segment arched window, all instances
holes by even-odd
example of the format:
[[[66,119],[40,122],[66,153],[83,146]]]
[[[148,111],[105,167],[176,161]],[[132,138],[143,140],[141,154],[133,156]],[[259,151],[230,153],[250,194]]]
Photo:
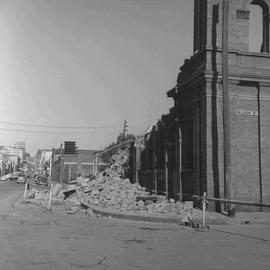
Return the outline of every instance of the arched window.
[[[253,52],[264,52],[269,53],[269,9],[265,2],[261,0],[253,0],[251,3],[250,7],[249,28],[249,50]]]

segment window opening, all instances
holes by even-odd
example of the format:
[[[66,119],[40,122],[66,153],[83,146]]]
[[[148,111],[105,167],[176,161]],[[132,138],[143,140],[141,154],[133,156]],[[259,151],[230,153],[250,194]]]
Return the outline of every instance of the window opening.
[[[250,6],[249,27],[249,50],[253,52],[269,52],[269,11],[268,7],[263,1],[259,0],[255,0],[253,1],[252,1]]]

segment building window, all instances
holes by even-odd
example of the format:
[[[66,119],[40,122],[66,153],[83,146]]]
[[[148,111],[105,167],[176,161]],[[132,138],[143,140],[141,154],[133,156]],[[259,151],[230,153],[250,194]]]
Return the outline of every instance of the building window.
[[[252,52],[262,52],[269,53],[269,9],[265,2],[261,0],[254,0],[251,2],[250,9],[249,32],[249,50]]]

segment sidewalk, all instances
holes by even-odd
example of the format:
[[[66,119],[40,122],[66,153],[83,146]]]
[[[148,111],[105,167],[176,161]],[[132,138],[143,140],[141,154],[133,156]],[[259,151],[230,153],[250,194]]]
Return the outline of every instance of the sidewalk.
[[[96,206],[90,205],[83,201],[80,202],[84,207],[92,209],[93,213],[98,214],[102,216],[123,219],[151,222],[170,223],[181,224],[185,224],[186,219],[186,215],[179,215],[171,213],[150,213],[139,211],[134,212],[128,211],[118,211],[114,209],[110,208],[101,208]],[[231,225],[264,224],[270,224],[270,213],[262,212],[238,212],[235,217],[229,217],[225,215],[213,212],[206,212],[206,225]],[[191,214],[192,220],[194,224],[202,224],[202,211],[194,208]]]
[[[109,217],[113,218],[149,222],[167,223],[176,224],[185,224],[188,220],[187,215],[184,213],[180,215],[175,213],[151,213],[144,211],[126,211],[118,210],[111,208],[105,208],[99,207],[95,205],[91,205],[82,200],[80,202],[84,208],[88,208],[92,210],[94,214],[99,215],[105,217]],[[206,225],[265,225],[270,224],[270,212],[237,212],[235,217],[229,217],[223,214],[218,213],[214,212],[206,212]],[[202,210],[197,209],[193,209],[191,213],[192,222],[196,225],[198,224],[202,225]],[[28,199],[27,201],[34,204],[47,208],[47,204],[48,202],[42,199]],[[56,200],[52,199],[52,208],[56,208],[61,205],[68,205],[71,203],[68,201]]]

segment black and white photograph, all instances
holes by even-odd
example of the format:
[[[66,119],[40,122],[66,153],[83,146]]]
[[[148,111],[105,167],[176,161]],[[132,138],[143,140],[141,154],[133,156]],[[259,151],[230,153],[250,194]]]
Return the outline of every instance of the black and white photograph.
[[[0,270],[266,270],[270,267],[270,0],[0,0]]]

